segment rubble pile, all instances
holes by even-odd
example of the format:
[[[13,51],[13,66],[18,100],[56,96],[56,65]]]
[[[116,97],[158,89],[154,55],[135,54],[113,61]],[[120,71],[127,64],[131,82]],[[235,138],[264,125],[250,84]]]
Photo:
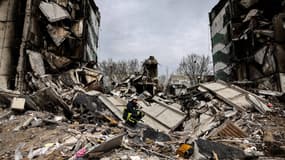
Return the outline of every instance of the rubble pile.
[[[202,137],[217,142],[221,142],[240,149],[243,150],[246,156],[263,156],[265,155],[284,156],[284,151],[281,146],[284,145],[284,130],[280,128],[284,128],[283,121],[284,123],[284,107],[282,106],[272,107],[272,104],[267,100],[233,85],[229,85],[221,82],[211,82],[202,84],[196,89],[208,94],[212,94],[212,99],[207,99],[199,100],[199,103],[195,106],[191,106],[189,114],[190,119],[185,121],[184,126],[184,131],[190,136],[190,140],[200,138]],[[278,152],[271,152],[275,149],[280,151]]]
[[[182,96],[189,103],[183,103],[186,107],[173,102],[178,100],[167,98],[167,95],[152,96],[146,91],[138,96],[141,109],[146,115],[136,127],[125,125],[122,118],[123,110],[126,106],[127,101],[134,93],[116,95],[106,94],[96,91],[85,91],[81,88],[74,89],[70,106],[71,117],[64,109],[54,112],[46,108],[49,112],[30,111],[25,107],[28,103],[23,103],[27,98],[21,98],[19,93],[1,91],[1,100],[11,101],[10,107],[3,105],[0,117],[1,131],[1,143],[14,142],[6,146],[1,145],[1,159],[8,159],[15,156],[20,157],[51,159],[76,159],[80,158],[89,159],[95,158],[108,159],[176,159],[180,157],[196,159],[207,159],[211,158],[222,159],[234,159],[280,157],[284,157],[285,131],[284,121],[285,117],[284,106],[273,103],[262,97],[233,85],[222,82],[207,82],[192,88],[192,92],[197,94],[188,94],[193,97]],[[186,152],[182,146],[191,146],[192,150]],[[60,98],[61,102],[70,103],[68,99]],[[63,105],[57,101],[53,101],[54,105]],[[14,137],[14,141],[9,140]]]

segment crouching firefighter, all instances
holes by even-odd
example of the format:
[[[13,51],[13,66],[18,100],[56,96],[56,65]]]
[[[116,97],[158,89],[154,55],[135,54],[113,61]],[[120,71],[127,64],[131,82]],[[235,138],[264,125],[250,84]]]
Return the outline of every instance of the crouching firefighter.
[[[124,109],[123,115],[123,119],[127,122],[125,123],[131,126],[134,127],[135,127],[138,121],[140,121],[144,116],[144,112],[140,111],[137,103],[137,99],[138,98],[134,97],[131,99],[132,100],[128,102],[127,107],[128,108]]]

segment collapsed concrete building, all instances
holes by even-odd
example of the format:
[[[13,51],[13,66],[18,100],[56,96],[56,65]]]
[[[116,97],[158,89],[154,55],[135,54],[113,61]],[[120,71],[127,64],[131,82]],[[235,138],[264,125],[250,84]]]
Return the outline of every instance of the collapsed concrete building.
[[[266,89],[285,92],[285,68],[284,64],[285,60],[285,29],[284,27],[285,5],[283,0],[276,0],[272,1],[264,0],[220,0],[216,6],[212,10],[209,14],[210,22],[212,46],[214,69],[216,78],[226,81],[235,81],[238,83],[244,83],[252,85],[260,89]]]
[[[0,88],[16,90],[23,92],[27,90],[27,85],[30,80],[29,73],[38,78],[47,74],[56,74],[65,72],[71,68],[77,68],[86,65],[93,67],[97,62],[97,56],[98,40],[100,21],[100,14],[98,8],[93,0],[82,1],[66,0],[54,0],[50,1],[32,0],[19,1],[15,0],[2,0],[0,3],[0,53],[1,57],[0,62]]]

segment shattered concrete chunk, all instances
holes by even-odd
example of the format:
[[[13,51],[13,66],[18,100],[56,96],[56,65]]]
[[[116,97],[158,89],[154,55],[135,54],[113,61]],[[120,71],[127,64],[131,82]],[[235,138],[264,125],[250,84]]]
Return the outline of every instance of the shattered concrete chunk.
[[[19,131],[21,129],[26,127],[33,121],[34,117],[32,116],[30,116],[27,120],[22,123],[12,130],[15,131]]]
[[[121,134],[116,136],[112,138],[111,138],[105,142],[97,146],[93,149],[90,152],[90,153],[95,152],[106,152],[110,150],[120,146],[122,143],[123,136],[127,133],[123,133]]]
[[[39,7],[42,12],[47,18],[49,22],[55,22],[65,19],[69,19],[71,18],[68,12],[63,8],[57,4],[53,2],[48,3],[43,1],[42,1],[39,6]]]
[[[51,68],[55,70],[60,69],[61,69],[67,66],[71,63],[72,63],[72,60],[69,59],[65,57],[61,57],[54,54],[55,53],[47,52],[48,51],[44,52],[44,56],[46,61],[47,61]]]
[[[10,108],[15,110],[19,110],[23,111],[25,108],[25,98],[13,98],[12,102],[11,103],[11,107]]]
[[[266,55],[267,49],[269,47],[265,46],[264,47],[257,51],[254,57],[256,62],[261,65],[264,63],[265,53]]]
[[[246,8],[250,8],[250,7],[255,4],[260,0],[241,0],[240,3],[242,5]]]
[[[272,110],[265,104],[254,96],[249,94],[248,97],[248,98],[253,105],[256,109],[257,110],[261,113],[264,114],[267,112],[271,112]]]
[[[253,9],[251,10],[250,10],[246,17],[243,21],[244,22],[246,22],[252,19],[252,18],[257,16],[259,11],[257,9]]]
[[[60,46],[63,41],[70,35],[70,32],[66,30],[62,27],[53,26],[50,24],[47,25],[47,30],[52,39],[56,45],[56,46]]]

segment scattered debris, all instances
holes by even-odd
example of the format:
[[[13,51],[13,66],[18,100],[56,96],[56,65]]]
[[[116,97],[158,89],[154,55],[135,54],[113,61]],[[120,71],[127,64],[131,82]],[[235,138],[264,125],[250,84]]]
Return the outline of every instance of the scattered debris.
[[[231,36],[232,42],[246,42],[242,45],[253,44],[251,52],[245,52],[242,47],[237,47],[247,56],[234,54],[234,58],[224,58],[227,62],[219,63],[220,55],[214,56],[216,73],[217,77],[238,74],[231,79],[236,79],[235,85],[221,81],[214,81],[198,84],[192,82],[181,76],[172,76],[165,94],[158,86],[158,61],[151,55],[143,64],[143,71],[130,76],[122,82],[115,82],[109,92],[104,92],[103,75],[96,66],[97,61],[98,36],[100,21],[100,14],[94,0],[81,1],[61,0],[46,1],[34,0],[26,1],[11,1],[12,7],[23,6],[15,15],[20,15],[22,31],[16,33],[20,44],[15,43],[15,48],[19,48],[19,54],[13,54],[9,51],[5,60],[10,58],[11,64],[18,64],[16,69],[4,68],[6,76],[0,76],[0,159],[123,159],[175,159],[179,158],[202,159],[240,159],[280,157],[284,159],[285,129],[284,122],[285,118],[284,105],[281,101],[284,97],[282,59],[284,36],[283,15],[278,8],[272,16],[265,12],[269,9],[260,7],[261,0],[243,0],[236,3],[244,10],[230,27],[236,27]],[[142,120],[134,127],[125,124],[123,118],[123,112],[128,101],[134,96],[138,98],[138,106],[145,115]],[[217,12],[211,14],[212,36],[218,35],[218,29],[213,26],[225,26],[230,19],[224,20],[225,25],[220,25],[216,16],[221,17]],[[222,0],[212,11],[232,11],[224,7],[230,5],[227,0]],[[0,15],[9,9],[8,0],[4,0],[0,7]],[[278,81],[279,85],[270,82],[277,77]],[[213,43],[220,43],[218,37],[213,39]],[[215,54],[233,55],[219,52]],[[213,49],[218,51],[215,45]],[[271,2],[261,2],[267,4]],[[247,43],[253,41],[257,43]],[[246,71],[247,75],[242,73]]]

